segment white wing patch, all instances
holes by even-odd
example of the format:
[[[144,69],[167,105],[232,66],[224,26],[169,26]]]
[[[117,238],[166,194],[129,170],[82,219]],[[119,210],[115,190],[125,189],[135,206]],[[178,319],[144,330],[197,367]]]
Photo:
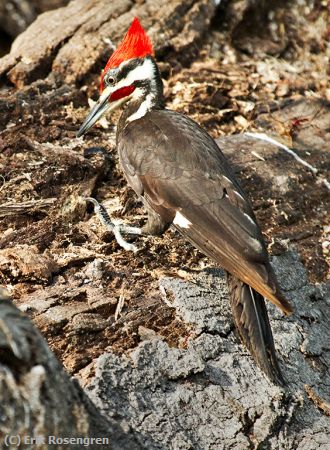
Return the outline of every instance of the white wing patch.
[[[182,215],[179,211],[177,211],[173,221],[173,224],[180,226],[182,228],[189,228],[192,224],[189,220]]]

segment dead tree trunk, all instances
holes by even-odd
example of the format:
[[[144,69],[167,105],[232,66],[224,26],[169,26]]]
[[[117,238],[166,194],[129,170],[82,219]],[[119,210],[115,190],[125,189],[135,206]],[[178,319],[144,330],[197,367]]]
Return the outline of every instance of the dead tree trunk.
[[[87,397],[78,384],[70,379],[48,347],[45,341],[29,319],[20,312],[5,295],[1,289],[0,296],[0,395],[1,402],[0,411],[0,436],[1,448],[18,449],[16,448],[29,449],[67,448],[71,445],[65,445],[65,439],[74,438],[71,442],[82,448],[85,441],[78,440],[90,438],[90,448],[140,448],[137,442],[122,429],[119,424],[110,422],[105,419]]]
[[[78,377],[86,390],[70,379],[30,320],[7,299],[0,299],[0,441],[12,435],[12,448],[17,448],[17,437],[42,437],[38,445],[22,441],[21,449],[68,448],[59,443],[49,448],[47,436],[109,438],[109,444],[93,444],[88,448],[139,449],[228,449],[257,448],[315,450],[328,448],[329,413],[329,297],[325,284],[310,284],[296,253],[288,250],[287,242],[295,242],[308,269],[317,266],[313,273],[318,281],[324,280],[326,265],[319,239],[323,231],[317,222],[327,207],[328,186],[325,176],[325,158],[329,136],[329,103],[318,99],[267,103],[265,108],[255,104],[251,113],[251,101],[238,90],[240,69],[247,85],[253,66],[234,61],[219,69],[202,54],[200,65],[188,70],[184,82],[179,81],[182,70],[198,56],[202,43],[208,40],[210,50],[215,43],[208,35],[219,28],[227,11],[227,33],[224,40],[252,55],[259,37],[254,26],[251,40],[246,38],[253,18],[267,18],[268,9],[277,2],[251,1],[220,2],[205,0],[138,1],[74,0],[64,7],[41,15],[15,40],[11,52],[0,61],[0,283],[10,290],[15,304],[31,317],[69,373]],[[297,123],[297,117],[304,117],[303,125],[290,130],[296,152],[309,166],[284,151],[282,147],[245,134],[220,138],[218,143],[235,167],[269,239],[278,234],[272,245],[275,255],[273,262],[284,290],[296,307],[296,314],[288,320],[271,308],[270,313],[278,353],[288,386],[284,390],[269,384],[235,337],[221,270],[196,271],[206,260],[169,233],[162,240],[144,241],[145,251],[133,258],[119,249],[114,239],[99,228],[79,196],[98,196],[118,216],[118,196],[131,220],[141,221],[142,208],[126,188],[117,164],[113,126],[105,132],[96,127],[82,142],[74,137],[88,110],[88,97],[97,97],[100,71],[134,16],[139,16],[155,45],[156,57],[170,90],[177,81],[176,92],[188,90],[188,85],[206,86],[206,93],[213,92],[198,118],[202,120],[214,105],[226,108],[227,120],[245,127],[248,117],[257,129],[279,130],[279,123]],[[286,35],[267,48],[272,55],[281,53],[288,43]],[[120,317],[118,299],[126,303]],[[216,76],[222,89],[213,91]],[[252,99],[256,87],[252,79]],[[168,276],[161,278],[160,267]]]

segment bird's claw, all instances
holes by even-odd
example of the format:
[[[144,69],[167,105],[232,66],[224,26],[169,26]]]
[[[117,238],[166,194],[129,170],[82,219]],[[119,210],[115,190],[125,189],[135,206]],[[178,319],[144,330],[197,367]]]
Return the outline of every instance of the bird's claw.
[[[128,242],[123,238],[122,234],[134,234],[138,235],[142,234],[140,228],[127,226],[120,224],[114,224],[104,206],[95,199],[91,197],[81,197],[84,201],[93,203],[95,212],[101,222],[107,229],[113,233],[118,244],[118,245],[128,251],[133,251],[131,252],[136,253],[140,250],[135,245]]]
[[[112,230],[116,239],[117,243],[123,248],[128,251],[133,251],[131,252],[136,253],[138,252],[138,248],[135,245],[128,242],[123,238],[121,233],[123,232],[122,226],[116,224]]]

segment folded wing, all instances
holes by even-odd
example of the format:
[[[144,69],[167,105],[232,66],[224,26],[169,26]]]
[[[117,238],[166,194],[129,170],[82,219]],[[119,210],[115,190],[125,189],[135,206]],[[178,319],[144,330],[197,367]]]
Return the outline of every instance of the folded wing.
[[[270,264],[262,235],[248,200],[235,178],[225,158],[213,139],[194,122],[188,118],[172,111],[162,110],[149,113],[139,120],[139,126],[128,125],[124,130],[125,139],[119,141],[119,156],[129,182],[138,194],[142,195],[151,207],[159,214],[173,217],[175,227],[190,241],[205,254],[210,257],[230,273],[250,286],[275,304],[286,313],[291,312],[291,307],[280,291]]]

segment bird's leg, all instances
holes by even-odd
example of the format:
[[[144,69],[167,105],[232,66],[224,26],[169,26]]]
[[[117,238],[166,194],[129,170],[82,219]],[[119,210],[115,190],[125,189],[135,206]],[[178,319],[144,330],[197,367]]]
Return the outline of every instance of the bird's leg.
[[[93,203],[95,212],[98,217],[103,225],[114,234],[118,244],[126,250],[136,252],[139,250],[135,245],[128,242],[123,238],[122,234],[131,234],[140,235],[144,234],[141,228],[136,227],[132,227],[120,224],[114,224],[104,206],[95,199],[91,197],[83,197],[84,200]]]
[[[156,212],[144,201],[144,206],[146,209],[148,213],[148,218],[146,224],[141,228],[142,234],[147,235],[160,236],[168,229],[172,222],[172,218],[168,221],[166,221]]]
[[[133,244],[129,243],[123,238],[122,234],[130,235],[129,234],[149,236],[151,235],[156,236],[160,236],[168,229],[172,222],[173,218],[169,217],[167,221],[161,218],[161,216],[156,212],[144,201],[144,205],[148,213],[148,219],[146,223],[142,228],[129,226],[121,224],[114,224],[111,219],[104,206],[95,199],[91,197],[83,198],[86,201],[93,203],[95,212],[104,226],[113,233],[119,245],[129,251],[137,252],[138,248]]]

